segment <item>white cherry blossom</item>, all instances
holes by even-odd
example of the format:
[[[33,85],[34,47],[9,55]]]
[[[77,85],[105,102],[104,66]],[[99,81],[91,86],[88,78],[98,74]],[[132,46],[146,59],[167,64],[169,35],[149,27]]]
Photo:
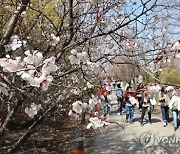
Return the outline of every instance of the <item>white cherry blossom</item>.
[[[34,118],[34,117],[37,113],[37,111],[32,109],[33,108],[27,108],[25,109],[25,113],[27,113],[30,118]]]
[[[19,69],[23,68],[24,65],[21,61],[21,57],[16,57],[16,59],[15,60],[11,59],[9,55],[6,55],[6,58],[1,58],[0,61],[0,66],[4,68],[2,69],[6,72],[15,72]]]
[[[97,101],[91,98],[90,97],[88,104],[89,102],[89,106],[92,111],[94,107],[97,103]]]
[[[72,104],[72,109],[77,113],[82,113],[83,110],[82,103],[83,102],[77,101]]]
[[[88,120],[91,122],[87,125],[87,129],[93,128],[94,129],[106,127],[111,123],[109,123],[100,118],[96,117],[92,117]]]
[[[60,37],[58,35],[57,38],[54,34],[50,34],[52,35],[49,35],[48,40],[49,38],[50,45],[55,46],[57,45],[60,39]]]
[[[173,51],[180,50],[180,42],[178,41],[177,41],[173,44],[172,49]]]
[[[29,84],[34,87],[40,87],[40,85],[39,78],[35,76],[30,76],[28,79]]]
[[[33,51],[33,54],[30,53],[30,50],[26,50],[28,51],[25,51],[25,55],[28,56],[23,59],[24,61],[25,62],[29,64],[35,64],[33,65],[38,66],[42,61],[43,57],[42,53],[37,51],[38,50]]]
[[[43,92],[44,91],[48,90],[48,88],[50,84],[53,80],[53,77],[50,75],[41,74],[43,75],[42,76],[36,80],[41,84],[42,88]]]
[[[11,61],[11,59],[9,55],[6,55],[6,58],[0,58],[0,65],[1,67],[5,67],[7,64],[8,63],[12,62]]]
[[[32,103],[31,106],[32,109],[38,111],[41,109],[42,109],[41,104],[38,104],[38,105],[34,103]]]
[[[69,57],[70,62],[72,65],[75,64],[80,64],[82,62],[84,64],[86,64],[88,59],[88,54],[86,52],[78,53],[77,50],[73,49],[71,51],[71,55]]]
[[[10,42],[11,40],[10,46],[13,51],[14,51],[20,47],[22,46],[22,41],[20,41],[19,37],[16,35],[12,36],[11,35]]]
[[[55,62],[56,58],[54,57],[49,57],[51,58],[47,59],[43,62],[44,64],[42,68],[42,73],[45,74],[50,74],[51,72],[55,72],[57,69],[57,65],[55,65]]]
[[[82,52],[81,56],[81,60],[84,64],[87,63],[88,58],[88,54],[86,52]]]
[[[72,110],[70,110],[68,114],[68,115],[73,116],[76,118],[80,117],[79,116],[79,114]]]
[[[77,55],[77,50],[76,49],[72,49],[71,52],[72,55]]]
[[[70,62],[72,65],[75,64],[80,64],[80,60],[78,56],[77,58],[77,55],[70,55],[69,58]]]
[[[84,110],[88,108],[88,104],[86,103],[82,103],[81,101],[77,101],[72,104],[72,108],[69,112],[69,115],[75,116],[76,118],[80,116],[78,115],[81,115],[83,111]]]
[[[88,61],[87,63],[88,69],[92,71],[96,71],[99,70],[99,64],[98,63],[90,62]]]
[[[33,76],[34,76],[35,71],[35,67],[31,65],[24,65],[23,69],[17,72],[17,75],[20,75],[23,80],[27,80],[27,81]]]
[[[33,102],[29,108],[25,108],[25,113],[27,113],[30,118],[34,118],[35,114],[36,116],[38,112],[41,108],[42,110],[41,104],[38,104],[38,105],[34,103]]]

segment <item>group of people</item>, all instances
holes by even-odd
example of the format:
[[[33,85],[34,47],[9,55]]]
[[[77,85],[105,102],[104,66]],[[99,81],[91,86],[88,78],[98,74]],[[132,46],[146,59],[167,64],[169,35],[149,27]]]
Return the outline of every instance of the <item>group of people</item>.
[[[106,115],[110,113],[110,101],[109,96],[111,95],[112,91],[115,91],[117,97],[118,107],[117,109],[118,115],[122,115],[124,110],[126,115],[125,120],[125,122],[128,122],[133,124],[134,112],[135,107],[137,107],[141,114],[140,123],[143,127],[144,123],[145,125],[144,118],[145,115],[147,112],[149,121],[147,122],[152,123],[151,119],[151,115],[154,108],[154,105],[157,104],[160,106],[163,124],[164,127],[166,127],[169,121],[169,111],[171,108],[173,117],[174,128],[175,132],[178,128],[178,124],[180,112],[180,90],[171,86],[166,86],[161,87],[156,85],[143,85],[143,83],[140,83],[136,89],[137,90],[133,90],[133,89],[129,84],[124,91],[121,87],[121,82],[116,83],[118,84],[106,85],[108,84],[103,84],[100,90],[101,98],[101,99],[103,103],[103,114]]]

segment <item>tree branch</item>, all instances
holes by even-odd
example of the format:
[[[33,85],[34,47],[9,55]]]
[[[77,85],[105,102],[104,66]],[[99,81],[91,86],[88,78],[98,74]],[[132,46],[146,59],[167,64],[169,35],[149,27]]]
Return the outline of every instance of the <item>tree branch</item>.
[[[14,13],[10,19],[8,24],[7,25],[6,30],[3,36],[0,44],[2,45],[0,46],[4,45],[8,44],[8,43],[10,39],[10,37],[11,37],[18,22],[20,16],[22,12],[26,10],[27,5],[29,4],[30,0],[23,0],[20,2],[22,2],[15,12]],[[5,53],[5,47],[4,50],[0,50],[0,57],[2,57]]]

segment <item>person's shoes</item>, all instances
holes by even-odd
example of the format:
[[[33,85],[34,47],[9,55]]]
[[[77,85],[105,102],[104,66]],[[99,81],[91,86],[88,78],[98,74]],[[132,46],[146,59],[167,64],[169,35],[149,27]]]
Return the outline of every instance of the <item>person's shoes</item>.
[[[119,117],[121,115],[119,111],[118,114]]]
[[[128,123],[128,120],[126,118],[125,122]]]
[[[166,127],[167,125],[167,123],[164,123],[163,126]]]
[[[139,123],[142,125],[140,126],[144,126],[144,123],[143,122]]]
[[[152,124],[152,122],[153,121],[149,120],[149,124]]]
[[[178,128],[179,127],[174,127],[174,130],[175,132]]]
[[[129,122],[132,124],[135,122],[131,121]]]

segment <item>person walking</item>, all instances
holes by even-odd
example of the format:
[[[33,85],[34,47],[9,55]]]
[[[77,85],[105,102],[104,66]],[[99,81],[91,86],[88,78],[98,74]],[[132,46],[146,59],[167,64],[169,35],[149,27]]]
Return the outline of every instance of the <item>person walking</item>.
[[[137,88],[136,91],[136,96],[138,100],[139,105],[138,108],[141,113],[142,110],[142,102],[143,104],[142,99],[142,95],[144,88],[144,87],[143,83],[140,83]]]
[[[140,122],[143,127],[144,123],[145,122],[143,122],[146,111],[148,113],[149,123],[151,124],[152,123],[151,120],[151,111],[152,105],[151,107],[150,97],[147,91],[145,91],[142,96],[142,108],[141,117],[141,121]]]
[[[168,108],[169,102],[169,98],[166,94],[165,89],[165,87],[162,87],[159,93],[158,97],[159,103],[157,104],[159,104],[161,108],[162,118],[164,123],[163,124],[165,128],[167,125],[167,123],[169,119],[169,106]]]
[[[125,108],[126,110],[126,117],[125,122],[129,122],[128,121],[133,124],[134,109],[135,104],[136,106],[135,101],[135,97],[136,97],[135,93],[132,91],[132,87],[130,86],[128,86],[124,95],[124,98],[126,102]]]
[[[118,90],[117,88],[116,93],[118,105],[118,111],[117,109],[118,115],[121,115],[122,113],[122,109],[123,103],[122,105],[123,99],[123,91],[121,87],[121,85],[119,82],[117,85]]]
[[[173,117],[174,130],[175,132],[178,128],[179,117],[180,113],[179,114],[180,106],[180,97],[176,95],[176,94],[175,92],[170,100],[169,107],[172,111]]]
[[[101,99],[103,106],[103,114],[105,117],[108,113],[109,115],[109,104],[107,94],[108,96],[108,92],[106,88],[106,84],[103,84],[100,89],[99,94],[99,98]]]

